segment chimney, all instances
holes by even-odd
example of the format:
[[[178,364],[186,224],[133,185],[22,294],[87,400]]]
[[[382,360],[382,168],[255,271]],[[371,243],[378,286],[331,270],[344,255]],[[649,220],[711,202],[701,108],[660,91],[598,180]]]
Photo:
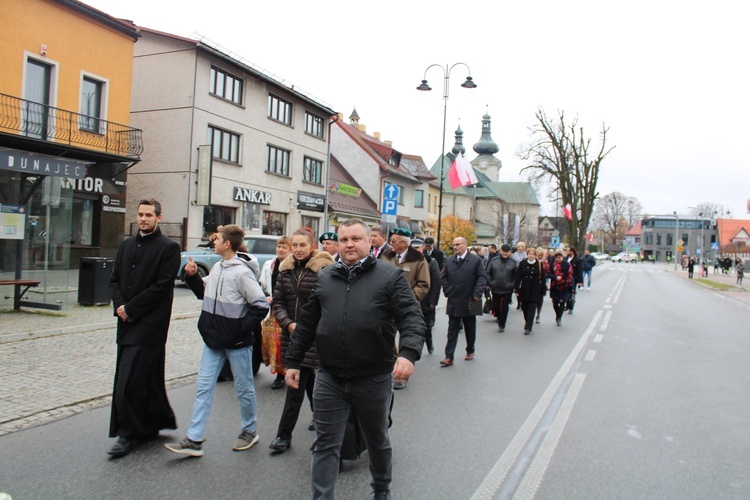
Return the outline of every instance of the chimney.
[[[383,141],[387,146],[392,147],[392,141],[390,140],[385,140],[387,141]]]
[[[358,128],[361,132],[366,133],[366,126],[363,124],[357,123],[352,125]]]
[[[337,115],[338,119],[342,121],[343,121],[344,117],[342,112],[338,112]]]
[[[373,135],[374,138],[378,140],[380,140],[381,136],[380,132],[374,132]]]

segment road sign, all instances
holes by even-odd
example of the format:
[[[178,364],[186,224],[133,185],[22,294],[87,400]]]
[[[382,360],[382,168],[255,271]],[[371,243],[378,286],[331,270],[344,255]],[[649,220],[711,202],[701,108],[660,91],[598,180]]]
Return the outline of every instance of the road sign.
[[[386,184],[384,188],[383,195],[383,205],[381,211],[383,215],[397,215],[398,203],[399,196],[400,190],[399,186],[392,184]]]
[[[713,242],[712,244],[711,242],[711,250],[715,251],[718,250],[719,250],[719,244],[717,242]]]
[[[677,242],[679,246],[683,246],[684,245],[684,241],[681,239],[679,240],[677,241],[679,242]]]
[[[681,245],[679,246],[678,247],[678,252],[682,252],[684,249],[685,248]]]

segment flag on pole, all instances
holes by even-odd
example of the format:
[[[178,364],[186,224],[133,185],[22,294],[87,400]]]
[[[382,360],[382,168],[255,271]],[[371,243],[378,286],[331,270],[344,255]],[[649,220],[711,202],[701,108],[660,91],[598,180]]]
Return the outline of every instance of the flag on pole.
[[[565,216],[568,220],[572,220],[573,219],[572,208],[570,202],[563,207],[563,212]]]
[[[451,188],[455,189],[461,186],[468,186],[479,183],[473,169],[467,160],[462,155],[460,151],[455,160],[449,169],[448,174],[448,178]]]

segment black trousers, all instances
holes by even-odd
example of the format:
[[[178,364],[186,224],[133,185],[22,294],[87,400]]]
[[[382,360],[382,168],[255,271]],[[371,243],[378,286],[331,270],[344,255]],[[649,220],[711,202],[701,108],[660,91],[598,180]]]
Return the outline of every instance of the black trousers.
[[[520,301],[521,307],[523,312],[525,320],[525,331],[532,331],[533,326],[537,308],[537,301],[532,302],[528,301]]]
[[[499,327],[505,328],[510,305],[511,301],[512,293],[502,294],[497,294],[493,292],[492,297],[492,307],[495,313]]]
[[[311,408],[314,412],[313,401],[313,392],[316,376],[315,369],[307,367],[301,367],[300,372],[299,389],[294,389],[287,386],[286,398],[277,433],[277,436],[283,439],[291,439],[292,433],[298,420],[301,407],[304,401],[305,394],[307,394]]]
[[[453,360],[457,344],[460,326],[463,322],[467,345],[466,350],[467,354],[475,352],[476,328],[476,316],[449,316],[447,341],[445,351],[446,358]]]

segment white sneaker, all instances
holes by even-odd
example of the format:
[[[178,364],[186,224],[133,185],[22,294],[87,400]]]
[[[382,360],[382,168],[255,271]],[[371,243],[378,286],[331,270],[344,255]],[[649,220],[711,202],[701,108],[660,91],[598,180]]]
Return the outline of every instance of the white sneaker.
[[[586,289],[590,291],[592,289],[590,287],[586,287],[588,288]]]

